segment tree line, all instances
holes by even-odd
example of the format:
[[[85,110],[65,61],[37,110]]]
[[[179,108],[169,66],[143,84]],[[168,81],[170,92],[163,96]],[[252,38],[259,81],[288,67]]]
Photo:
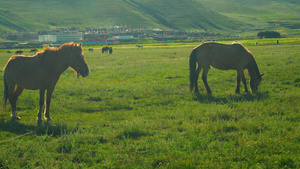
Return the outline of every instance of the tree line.
[[[263,38],[280,38],[281,36],[279,32],[275,31],[260,31],[262,32],[258,32],[257,35],[258,37],[262,39]]]

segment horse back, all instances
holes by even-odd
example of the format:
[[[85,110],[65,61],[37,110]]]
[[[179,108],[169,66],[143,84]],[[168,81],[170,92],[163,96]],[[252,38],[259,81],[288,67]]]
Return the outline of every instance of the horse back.
[[[15,55],[11,56],[6,65],[4,69],[7,69],[7,67],[13,67],[13,69],[21,69],[26,68],[32,66],[34,66],[37,61],[37,57],[30,57],[23,55]]]
[[[242,45],[238,43],[229,44],[213,43],[202,43],[204,44],[198,46],[193,50],[197,50],[197,58],[201,66],[204,67],[212,66],[218,69],[224,70],[233,69],[235,70],[240,68],[244,68],[249,62],[250,61],[249,56],[249,51]]]
[[[37,58],[35,57],[27,57],[23,55],[13,55],[8,61],[4,68],[4,75],[7,81],[10,82],[20,85],[24,88],[33,89],[37,89],[38,87],[38,83],[36,77],[36,75],[39,69],[38,68],[36,62],[37,64]]]

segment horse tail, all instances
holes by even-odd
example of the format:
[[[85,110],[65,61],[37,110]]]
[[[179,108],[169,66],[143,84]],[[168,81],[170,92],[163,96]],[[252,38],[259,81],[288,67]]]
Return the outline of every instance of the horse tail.
[[[196,66],[197,60],[196,53],[196,49],[193,49],[192,53],[191,53],[189,62],[190,74],[190,90],[192,93],[195,87],[196,81],[196,68],[197,64]]]
[[[3,78],[4,85],[3,100],[3,112],[7,111],[6,110],[6,105],[9,94],[8,93],[8,87],[5,75],[5,72]]]

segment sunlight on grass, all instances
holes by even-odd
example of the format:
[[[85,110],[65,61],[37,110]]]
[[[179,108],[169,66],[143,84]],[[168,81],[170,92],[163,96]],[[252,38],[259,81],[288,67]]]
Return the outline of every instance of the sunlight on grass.
[[[208,82],[214,94],[207,95],[202,81],[199,79],[199,94],[189,93],[189,71],[188,62],[190,53],[193,47],[188,45],[163,47],[153,47],[140,50],[136,48],[117,48],[112,55],[102,54],[99,49],[91,53],[85,53],[91,72],[88,78],[81,78],[82,84],[77,83],[73,91],[69,92],[76,79],[76,75],[70,69],[63,73],[54,92],[51,105],[51,115],[55,117],[51,123],[43,122],[40,127],[36,123],[36,114],[38,110],[39,91],[24,91],[18,101],[18,112],[23,120],[16,122],[10,122],[10,105],[1,118],[0,127],[0,168],[130,168],[267,168],[299,168],[299,122],[300,118],[299,113],[299,77],[300,49],[298,44],[283,45],[276,45],[248,46],[257,61],[260,71],[265,74],[257,93],[250,94],[246,93],[234,94],[236,75],[235,71],[221,71],[211,68],[208,77]],[[3,56],[0,62],[3,66],[8,58],[8,54],[2,52]],[[59,113],[57,111],[70,93],[70,97]],[[19,138],[15,137],[34,131]]]

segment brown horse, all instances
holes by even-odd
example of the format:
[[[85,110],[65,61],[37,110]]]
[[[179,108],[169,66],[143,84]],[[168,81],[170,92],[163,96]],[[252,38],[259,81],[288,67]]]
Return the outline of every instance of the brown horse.
[[[248,70],[250,77],[250,86],[253,93],[258,90],[259,83],[261,82],[261,77],[265,74],[260,74],[258,67],[250,51],[241,44],[239,43],[228,44],[214,43],[204,43],[194,48],[190,56],[189,66],[190,68],[190,88],[191,92],[196,91],[194,92],[198,93],[198,82],[197,84],[199,74],[203,68],[202,78],[208,94],[211,94],[211,91],[208,85],[207,80],[207,76],[210,66],[222,70],[228,70],[230,69],[237,70],[237,84],[236,88],[235,93],[240,93],[240,84],[241,78],[244,85],[245,92],[248,92],[246,81],[244,73],[244,69]]]
[[[19,50],[14,53],[21,55],[23,52],[22,50]]]
[[[36,55],[32,57],[20,56],[15,55],[10,58],[4,68],[4,77],[3,75],[4,83],[3,112],[6,108],[7,97],[8,98],[12,108],[12,120],[20,120],[20,116],[17,116],[16,107],[16,103],[19,96],[23,91],[23,89],[36,90],[40,91],[39,109],[37,117],[38,117],[38,122],[42,122],[41,114],[44,103],[44,99],[45,91],[47,90],[46,104],[45,109],[45,118],[49,121],[51,120],[49,111],[51,98],[54,89],[56,84],[59,79],[60,75],[69,67],[73,68],[77,75],[82,75],[84,77],[88,76],[89,70],[87,65],[84,59],[83,50],[81,45],[71,42],[63,45],[58,48],[52,48],[46,47],[43,51],[36,53]],[[15,91],[15,85],[17,86]]]
[[[35,53],[39,51],[36,49],[31,49],[30,51],[31,53]]]
[[[112,54],[113,50],[112,52],[112,47],[109,47],[107,46],[102,48],[102,53],[109,51],[109,54]]]

